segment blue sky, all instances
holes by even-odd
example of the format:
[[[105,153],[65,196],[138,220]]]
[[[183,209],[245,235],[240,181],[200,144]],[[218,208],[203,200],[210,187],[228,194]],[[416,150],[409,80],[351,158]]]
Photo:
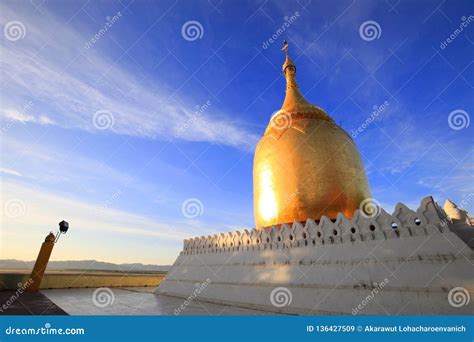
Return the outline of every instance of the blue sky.
[[[35,259],[40,240],[63,219],[70,221],[71,230],[55,249],[52,259],[93,259],[116,262],[172,263],[181,248],[182,238],[253,227],[252,167],[253,151],[273,112],[279,109],[284,97],[281,43],[285,37],[290,41],[290,52],[297,65],[297,80],[307,100],[322,107],[351,134],[371,118],[354,139],[364,160],[374,198],[390,212],[399,201],[414,209],[425,195],[432,195],[442,205],[447,197],[473,212],[473,123],[467,125],[474,112],[474,10],[473,1],[274,1],[225,2],[203,1],[1,1],[1,6],[1,141],[2,221],[0,258]],[[183,214],[183,203],[192,204]],[[374,115],[374,106],[384,108]],[[267,43],[274,35],[276,43]]]

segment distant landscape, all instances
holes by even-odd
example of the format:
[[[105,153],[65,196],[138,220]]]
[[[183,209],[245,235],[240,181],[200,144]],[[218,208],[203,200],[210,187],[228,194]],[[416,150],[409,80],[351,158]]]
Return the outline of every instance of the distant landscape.
[[[67,261],[50,261],[48,264],[47,270],[53,270],[58,271],[62,270],[67,271],[93,271],[116,272],[153,273],[160,273],[167,272],[171,266],[169,265],[145,265],[140,263],[122,264],[117,264],[93,260],[71,260]],[[0,261],[0,270],[31,270],[35,261],[25,261],[13,259],[4,259]]]

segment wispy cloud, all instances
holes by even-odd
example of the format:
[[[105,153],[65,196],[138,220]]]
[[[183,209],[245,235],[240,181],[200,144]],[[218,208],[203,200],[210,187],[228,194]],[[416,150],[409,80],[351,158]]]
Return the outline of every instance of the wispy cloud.
[[[167,241],[168,246],[161,251],[157,249],[155,255],[151,255],[146,258],[150,261],[157,262],[162,259],[171,262],[174,256],[166,255],[169,250],[174,250],[176,245],[180,245],[183,239],[193,235],[195,227],[188,226],[182,222],[170,222],[164,223],[155,218],[145,216],[109,208],[102,205],[72,199],[49,192],[37,189],[14,182],[2,181],[2,187],[1,200],[3,212],[1,234],[6,234],[13,239],[10,246],[5,245],[2,254],[23,258],[21,253],[15,253],[16,248],[20,249],[25,232],[36,235],[44,234],[63,218],[71,223],[73,235],[70,239],[84,243],[84,237],[78,240],[78,236],[99,234],[109,241],[110,245],[106,247],[111,255],[120,255],[121,246],[112,242],[116,240],[146,238],[156,242]],[[78,258],[99,257],[96,251],[88,251],[86,246],[82,246],[77,255],[69,254],[69,256]],[[130,256],[117,259],[144,260],[138,251],[130,251]],[[21,207],[18,215],[8,215],[8,211],[17,209],[10,209],[9,205],[15,205]],[[44,227],[39,232],[38,227]],[[200,227],[201,232],[206,230]],[[34,254],[34,250],[28,253]],[[13,199],[15,203],[11,204]]]
[[[2,60],[3,80],[1,85],[8,108],[19,108],[31,100],[34,105],[34,110],[25,114],[20,111],[9,110],[4,112],[2,116],[25,123],[53,124],[66,128],[76,128],[99,133],[93,123],[93,114],[104,109],[112,114],[114,122],[109,131],[119,134],[150,138],[173,139],[178,130],[180,139],[191,141],[203,141],[229,145],[241,148],[249,148],[255,144],[257,137],[243,127],[238,127],[222,113],[219,113],[216,105],[183,131],[182,127],[193,117],[196,104],[192,98],[171,98],[168,90],[157,84],[144,84],[127,70],[117,64],[100,50],[100,44],[89,50],[84,49],[84,42],[91,38],[58,21],[54,17],[46,12],[40,17],[26,11],[22,15],[21,20],[28,31],[22,42],[12,42],[2,38]],[[19,15],[3,5],[2,25]]]
[[[29,114],[19,111],[15,109],[7,109],[0,112],[0,113],[4,118],[8,120],[17,121],[23,123],[29,123],[27,122],[42,124],[40,125],[56,124],[53,120],[48,117],[44,115],[36,115]]]
[[[75,188],[82,189],[92,186],[98,182],[103,185],[102,192],[106,189],[105,182],[123,186],[133,182],[133,177],[109,166],[100,160],[93,159],[82,155],[77,152],[73,153],[60,147],[56,147],[49,145],[39,145],[31,144],[26,147],[21,140],[8,137],[3,137],[1,147],[4,154],[2,161],[5,166],[5,170],[10,170],[21,174],[24,178],[33,180],[35,184],[50,187],[54,185],[58,185],[71,190]],[[11,172],[3,172],[6,174],[13,175]]]
[[[21,177],[22,175],[21,173],[17,171],[12,169],[5,168],[1,167],[3,168],[0,168],[0,173],[1,173],[14,176]]]
[[[108,208],[103,205],[84,202],[57,195],[53,193],[39,190],[14,182],[3,182],[2,197],[2,203],[7,204],[9,199],[19,199],[25,206],[24,214],[17,217],[9,217],[9,215],[2,215],[2,223],[7,231],[11,225],[29,225],[33,226],[44,222],[42,218],[56,218],[65,217],[72,221],[78,229],[82,229],[91,230],[98,226],[102,230],[120,234],[148,236],[168,240],[180,241],[187,236],[185,230],[181,230],[174,226],[160,223],[148,217]]]
[[[70,251],[63,251],[59,257],[76,259],[105,258],[119,262],[129,262],[139,260],[144,262],[159,263],[173,262],[183,239],[195,236],[219,233],[219,231],[197,220],[178,219],[164,222],[158,218],[110,208],[103,204],[79,200],[16,182],[3,180],[0,201],[2,205],[2,211],[0,237],[3,235],[0,258],[5,256],[22,259],[34,257],[36,250],[31,250],[32,243],[40,241],[48,231],[54,227],[62,219],[69,221],[71,226],[71,237],[62,242],[75,249]],[[143,246],[134,250],[128,250],[128,255],[123,255],[124,241],[146,240],[151,250],[151,255],[144,255]],[[102,248],[106,252],[105,256],[101,255],[101,248],[89,248],[85,244],[88,235],[94,241],[102,239],[108,242]],[[30,244],[25,243],[25,232],[29,232],[27,240]],[[15,211],[18,215],[9,215],[8,211]],[[226,224],[218,226],[225,230]],[[24,249],[24,244],[31,247]],[[10,205],[17,208],[9,208]],[[8,241],[3,239],[8,237]]]

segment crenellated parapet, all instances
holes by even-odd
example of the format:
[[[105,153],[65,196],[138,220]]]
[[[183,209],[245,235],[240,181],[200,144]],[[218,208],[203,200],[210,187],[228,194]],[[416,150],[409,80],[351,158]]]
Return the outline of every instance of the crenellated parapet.
[[[184,249],[155,293],[185,298],[196,295],[196,284],[205,283],[209,285],[198,296],[198,300],[216,303],[285,313],[311,315],[320,314],[349,315],[364,302],[362,310],[356,313],[371,315],[390,314],[424,315],[469,314],[474,310],[472,301],[461,307],[454,307],[449,300],[451,291],[462,288],[472,299],[474,295],[472,268],[474,260],[474,229],[466,223],[455,222],[428,196],[421,201],[418,209],[412,210],[400,202],[391,215],[379,207],[372,216],[356,209],[351,220],[340,213],[332,220],[324,216],[318,221],[310,219],[261,229],[248,229],[185,240]],[[283,289],[291,297],[288,305],[282,307],[274,304],[275,292]],[[367,298],[377,295],[376,301],[368,303]]]
[[[322,245],[361,242],[373,240],[392,239],[402,239],[407,237],[429,235],[435,233],[442,233],[452,223],[430,195],[422,200],[418,209],[415,212],[402,203],[398,203],[393,214],[389,214],[381,208],[377,208],[376,213],[370,216],[357,209],[351,220],[339,213],[335,222],[324,216],[317,222],[309,218],[306,222],[297,222],[264,228],[260,230],[254,229],[237,231],[193,238],[184,240],[183,254],[215,253],[254,249],[267,249],[305,247]]]

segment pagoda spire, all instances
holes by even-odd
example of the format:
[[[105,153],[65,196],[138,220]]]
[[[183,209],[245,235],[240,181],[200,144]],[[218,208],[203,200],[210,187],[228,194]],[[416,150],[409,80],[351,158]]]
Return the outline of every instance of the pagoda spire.
[[[296,79],[296,65],[293,61],[289,56],[289,48],[288,43],[285,39],[282,50],[285,52],[286,57],[282,67],[282,70],[286,80],[286,94],[284,102],[282,106],[281,110],[289,113],[296,112],[304,112],[310,110],[314,106],[307,101],[301,93],[298,85]]]

